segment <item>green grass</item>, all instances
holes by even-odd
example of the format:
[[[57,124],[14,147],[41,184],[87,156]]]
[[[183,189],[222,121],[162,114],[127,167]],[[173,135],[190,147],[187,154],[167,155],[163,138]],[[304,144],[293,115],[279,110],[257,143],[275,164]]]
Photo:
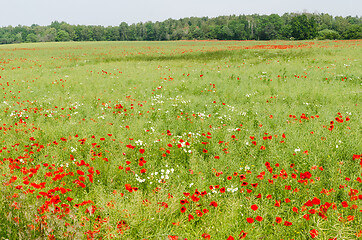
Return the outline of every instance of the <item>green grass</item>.
[[[231,236],[238,240],[241,231],[247,232],[246,239],[311,239],[310,231],[315,228],[319,233],[316,239],[355,239],[361,231],[361,140],[361,40],[350,41],[283,42],[227,41],[43,43],[0,46],[0,81],[2,92],[0,104],[1,141],[0,164],[1,195],[0,212],[0,239],[93,239],[168,239],[176,235],[181,239],[226,239]],[[315,198],[320,199],[321,203],[307,208],[304,203]],[[193,201],[190,197],[196,190],[208,193]],[[326,203],[332,204],[324,214],[321,206]],[[306,171],[311,173],[310,179],[301,178]],[[129,185],[139,189],[130,192],[125,188]],[[259,207],[255,212],[250,208],[253,203]],[[246,218],[253,218],[255,223],[248,223]],[[212,201],[217,202],[217,207],[209,206]],[[183,205],[179,202],[185,199],[190,202]],[[276,217],[282,218],[282,223],[276,223]],[[302,217],[310,214],[310,221]],[[184,214],[180,210],[182,206],[186,207]],[[285,45],[295,46],[283,50]],[[272,170],[265,167],[268,161]],[[275,206],[276,201],[280,201],[280,207]],[[254,220],[261,215],[262,221]],[[329,130],[332,120],[334,128]],[[195,218],[189,220],[189,213]],[[285,226],[286,221],[293,225]]]

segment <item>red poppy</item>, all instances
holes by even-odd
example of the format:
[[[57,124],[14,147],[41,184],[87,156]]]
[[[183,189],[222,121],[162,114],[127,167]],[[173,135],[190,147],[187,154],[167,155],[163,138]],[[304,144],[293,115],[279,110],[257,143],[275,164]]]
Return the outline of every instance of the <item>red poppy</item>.
[[[258,206],[254,204],[255,205],[251,205],[251,209],[255,211],[258,209]]]
[[[200,218],[203,214],[203,212],[199,210],[196,210],[196,213]]]
[[[186,209],[183,205],[183,207],[181,207],[180,211],[182,212],[180,213],[184,213],[186,210]]]
[[[189,214],[188,217],[188,221],[190,221],[194,219],[193,215]]]
[[[316,229],[312,229],[311,231],[310,229],[310,234],[312,238],[316,238],[318,235],[318,231]]]
[[[344,208],[348,207],[348,203],[345,201],[341,202],[341,203]]]
[[[263,217],[259,216],[258,215],[255,219],[260,222],[263,220]]]
[[[201,235],[203,236],[202,237],[205,239],[210,239],[211,237],[209,234],[205,233]]]
[[[291,226],[292,224],[292,222],[286,221],[284,223],[285,226]]]
[[[218,206],[217,202],[213,201],[208,205],[216,207]]]
[[[276,217],[276,221],[279,225],[282,221],[282,218],[280,217]]]
[[[306,214],[302,217],[308,221],[310,220],[310,215],[308,214]]]
[[[239,239],[244,239],[246,237],[247,233],[242,230],[239,235]]]
[[[248,218],[246,219],[249,224],[250,222],[250,224],[254,222],[254,219],[252,218]]]

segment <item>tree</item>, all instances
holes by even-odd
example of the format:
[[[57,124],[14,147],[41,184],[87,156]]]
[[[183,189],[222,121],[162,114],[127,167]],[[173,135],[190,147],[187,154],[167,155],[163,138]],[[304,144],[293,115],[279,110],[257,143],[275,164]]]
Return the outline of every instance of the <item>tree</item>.
[[[55,28],[48,28],[43,34],[43,35],[40,39],[40,41],[45,42],[54,42],[57,34],[57,32]]]
[[[146,33],[145,40],[152,41],[154,41],[156,37],[154,25],[152,22],[147,22],[145,25]]]
[[[69,35],[66,31],[62,30],[59,30],[57,33],[55,40],[55,41],[60,42],[68,41],[70,40],[70,36]]]
[[[235,20],[233,20],[229,22],[229,28],[233,33],[233,39],[236,40],[244,40],[246,39],[245,24],[241,21]]]
[[[29,33],[31,34],[28,34],[26,38],[26,42],[38,42],[39,41],[38,36],[33,33]]]
[[[311,39],[315,38],[317,35],[317,25],[315,20],[314,17],[309,18],[304,14],[300,15],[294,16],[291,22],[292,37],[293,37],[298,40],[302,40]]]
[[[343,34],[344,38],[347,39],[362,39],[362,25],[351,25]]]
[[[339,33],[336,31],[328,29],[324,29],[324,30],[318,32],[318,39],[324,40],[325,39],[333,40],[335,39],[339,39],[340,37]]]
[[[127,37],[128,29],[128,24],[126,22],[122,22],[119,27],[119,32],[120,40],[123,41],[128,40],[128,35]]]

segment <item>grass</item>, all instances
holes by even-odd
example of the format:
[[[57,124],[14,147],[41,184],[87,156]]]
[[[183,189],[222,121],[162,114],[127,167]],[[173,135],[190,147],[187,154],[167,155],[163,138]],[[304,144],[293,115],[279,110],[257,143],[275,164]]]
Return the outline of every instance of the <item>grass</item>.
[[[56,43],[28,44],[0,46],[0,81],[3,99],[0,104],[1,141],[0,178],[1,182],[0,225],[0,239],[241,239],[246,233],[246,239],[355,239],[361,235],[361,127],[361,40],[350,41],[283,42],[223,41]],[[314,199],[314,205],[307,204]]]

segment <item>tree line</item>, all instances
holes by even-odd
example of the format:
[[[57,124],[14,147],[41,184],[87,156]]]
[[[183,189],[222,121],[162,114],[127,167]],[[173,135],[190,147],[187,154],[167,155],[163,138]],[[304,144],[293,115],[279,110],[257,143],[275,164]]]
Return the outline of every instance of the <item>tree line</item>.
[[[210,40],[214,39],[221,40],[296,40],[319,39],[362,39],[362,18],[357,16],[335,17],[328,14],[292,13],[286,13],[281,16],[277,14],[265,15],[241,15],[221,16],[212,18],[206,17],[195,17],[183,18],[178,20],[170,19],[163,21],[128,24],[123,22],[118,26],[105,26],[72,25],[65,22],[53,21],[49,26],[40,26],[36,24],[29,26],[9,26],[0,28],[0,44],[5,44],[29,42],[96,41],[156,41],[179,40]]]

